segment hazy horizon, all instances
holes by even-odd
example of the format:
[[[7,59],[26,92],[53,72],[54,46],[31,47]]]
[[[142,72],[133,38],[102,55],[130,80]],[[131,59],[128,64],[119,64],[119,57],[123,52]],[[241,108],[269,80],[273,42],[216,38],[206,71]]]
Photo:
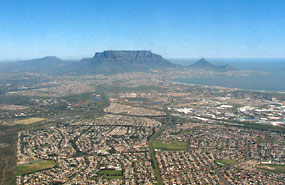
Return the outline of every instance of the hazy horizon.
[[[170,61],[175,60],[183,61],[184,60],[200,60],[198,59],[204,58],[207,60],[215,60],[212,62],[216,62],[218,60],[225,61],[236,60],[249,62],[249,60],[255,60],[264,61],[271,60],[271,62],[279,62],[284,60],[285,62],[285,57],[283,58],[245,58],[231,57],[227,58],[219,57],[213,57],[209,58],[205,57],[198,57],[180,58],[166,58],[162,56],[164,58]],[[5,60],[0,60],[0,63],[13,62],[23,61],[37,59],[47,57],[56,57],[62,60],[71,61],[77,61],[86,58],[91,58],[95,55],[85,56],[81,58],[62,58],[52,55],[49,56],[44,56],[33,58],[24,58]],[[157,53],[155,54],[160,54],[158,53]]]
[[[226,57],[213,57],[209,58],[205,57],[197,57],[179,58],[165,58],[163,55],[162,57],[172,62],[172,61],[176,61],[173,63],[179,63],[179,61],[183,61],[182,62],[186,60],[194,61],[198,60],[202,58],[206,58],[204,59],[214,62],[218,62],[216,61],[223,62],[223,61],[230,62],[228,61],[233,62],[231,61],[237,62],[237,61],[241,62],[246,61],[244,62],[256,61],[256,60],[260,61],[269,62],[268,60],[270,60],[270,62],[276,62],[285,61],[285,57],[283,58],[250,58],[234,57],[230,58],[232,57],[224,58]],[[85,56],[81,58],[62,58],[57,56],[51,55],[47,56],[43,56],[34,58],[24,58],[5,60],[0,60],[0,63],[16,62],[21,61],[30,60],[47,57],[56,57],[62,60],[71,61],[78,61],[85,58],[91,58],[95,55]],[[158,54],[160,53],[155,53]]]

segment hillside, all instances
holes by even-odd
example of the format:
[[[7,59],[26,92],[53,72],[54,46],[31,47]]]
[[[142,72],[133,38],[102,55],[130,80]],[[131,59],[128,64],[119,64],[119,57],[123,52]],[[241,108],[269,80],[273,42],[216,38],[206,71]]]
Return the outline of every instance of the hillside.
[[[206,70],[211,70],[223,72],[231,71],[235,71],[239,70],[227,64],[225,65],[215,65],[209,62],[203,58],[199,60],[193,64],[192,64],[188,66],[187,67],[195,69]]]

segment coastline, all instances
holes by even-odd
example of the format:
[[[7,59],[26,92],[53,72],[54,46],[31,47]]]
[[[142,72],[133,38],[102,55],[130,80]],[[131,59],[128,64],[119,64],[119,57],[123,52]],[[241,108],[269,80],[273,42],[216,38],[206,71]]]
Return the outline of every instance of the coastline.
[[[226,87],[222,86],[212,85],[205,85],[190,83],[184,82],[180,82],[172,80],[167,81],[169,82],[179,84],[188,85],[202,87],[206,88],[205,87],[213,88],[222,89],[236,90],[237,92],[237,90],[246,91],[252,92],[267,93],[275,93],[285,95],[285,91],[275,91],[259,90],[248,89],[236,88]]]

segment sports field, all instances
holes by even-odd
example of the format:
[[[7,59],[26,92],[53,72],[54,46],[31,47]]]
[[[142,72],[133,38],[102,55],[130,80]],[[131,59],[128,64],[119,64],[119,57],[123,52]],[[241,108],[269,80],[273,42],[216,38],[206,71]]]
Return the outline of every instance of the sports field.
[[[51,168],[53,168],[56,164],[56,162],[52,160],[43,160],[39,161],[30,161],[24,164],[17,165],[17,176],[35,172],[46,169]]]

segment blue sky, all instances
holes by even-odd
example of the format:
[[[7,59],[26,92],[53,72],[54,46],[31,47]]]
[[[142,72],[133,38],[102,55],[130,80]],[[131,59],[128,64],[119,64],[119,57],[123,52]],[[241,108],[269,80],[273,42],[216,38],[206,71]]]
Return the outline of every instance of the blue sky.
[[[145,49],[158,53],[168,58],[191,58],[196,57],[217,58],[285,58],[285,1],[281,0],[184,0],[146,0],[142,1],[134,0],[90,0],[0,0],[0,60],[9,60],[33,58],[51,55],[66,59],[75,59],[93,56],[96,51],[130,49],[134,50]]]

